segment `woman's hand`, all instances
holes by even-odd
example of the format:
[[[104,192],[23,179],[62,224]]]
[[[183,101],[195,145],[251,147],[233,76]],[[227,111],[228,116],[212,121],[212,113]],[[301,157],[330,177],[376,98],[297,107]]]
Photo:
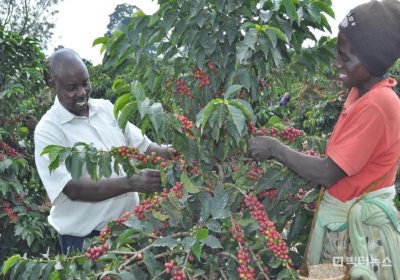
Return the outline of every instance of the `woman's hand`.
[[[246,157],[255,159],[256,160],[260,161],[264,161],[272,157],[274,155],[272,154],[276,141],[276,140],[270,137],[266,136],[258,136],[250,139],[247,143],[247,150]]]

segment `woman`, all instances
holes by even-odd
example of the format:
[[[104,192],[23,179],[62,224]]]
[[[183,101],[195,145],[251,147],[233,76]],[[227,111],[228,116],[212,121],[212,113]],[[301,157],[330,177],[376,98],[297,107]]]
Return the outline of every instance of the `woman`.
[[[393,280],[400,279],[400,240],[399,213],[392,201],[395,195],[394,183],[396,176],[400,154],[400,101],[392,89],[396,84],[395,80],[382,77],[400,56],[400,2],[396,0],[373,1],[353,8],[339,26],[339,33],[336,47],[338,54],[334,64],[337,69],[343,85],[351,90],[328,144],[325,158],[321,159],[296,152],[270,137],[256,137],[249,140],[247,156],[261,161],[273,156],[303,177],[327,187],[320,209],[307,260],[309,264],[327,263],[339,260],[351,264],[350,274],[352,278]],[[347,213],[350,212],[350,258],[346,257],[347,239]],[[357,198],[364,194],[372,184],[372,190],[350,210]]]

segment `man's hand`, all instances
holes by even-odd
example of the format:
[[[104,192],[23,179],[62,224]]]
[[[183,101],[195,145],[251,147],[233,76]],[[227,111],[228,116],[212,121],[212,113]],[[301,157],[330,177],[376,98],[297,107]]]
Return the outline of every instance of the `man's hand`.
[[[129,185],[132,186],[132,189],[137,192],[146,193],[153,193],[157,191],[158,191],[161,186],[161,178],[159,170],[147,169],[148,168],[141,170],[141,175],[135,175],[130,178],[128,182]]]
[[[24,125],[29,129],[27,130],[34,131],[36,127],[36,126],[38,123],[38,122],[33,116],[27,115],[22,121]]]
[[[262,161],[266,160],[272,157],[272,150],[276,141],[275,139],[265,136],[258,136],[250,139],[247,144],[247,150],[246,157],[256,159],[254,160]]]

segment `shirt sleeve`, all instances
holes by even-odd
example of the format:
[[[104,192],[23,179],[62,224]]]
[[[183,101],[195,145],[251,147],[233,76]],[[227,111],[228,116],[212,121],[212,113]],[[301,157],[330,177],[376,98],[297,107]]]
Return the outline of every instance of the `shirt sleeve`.
[[[372,156],[375,154],[377,149],[385,149],[387,143],[384,142],[386,138],[385,134],[386,130],[382,111],[371,103],[369,103],[359,108],[347,125],[337,132],[334,142],[330,144],[330,148],[327,155],[349,176],[352,176],[360,172],[366,164],[370,161]]]
[[[61,203],[67,197],[61,193],[65,186],[72,178],[68,171],[67,171],[65,163],[61,164],[60,166],[50,173],[48,166],[50,165],[48,154],[40,156],[45,147],[49,145],[53,145],[66,146],[66,143],[60,133],[57,133],[57,129],[53,127],[53,129],[37,129],[34,136],[35,146],[35,161],[39,175],[43,183],[49,197],[53,205],[57,205]]]

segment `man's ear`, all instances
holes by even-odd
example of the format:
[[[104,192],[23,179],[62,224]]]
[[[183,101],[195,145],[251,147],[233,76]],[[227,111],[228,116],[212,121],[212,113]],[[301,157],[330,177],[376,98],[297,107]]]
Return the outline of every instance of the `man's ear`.
[[[50,79],[46,81],[46,83],[54,93],[55,91],[55,82],[51,79]]]

